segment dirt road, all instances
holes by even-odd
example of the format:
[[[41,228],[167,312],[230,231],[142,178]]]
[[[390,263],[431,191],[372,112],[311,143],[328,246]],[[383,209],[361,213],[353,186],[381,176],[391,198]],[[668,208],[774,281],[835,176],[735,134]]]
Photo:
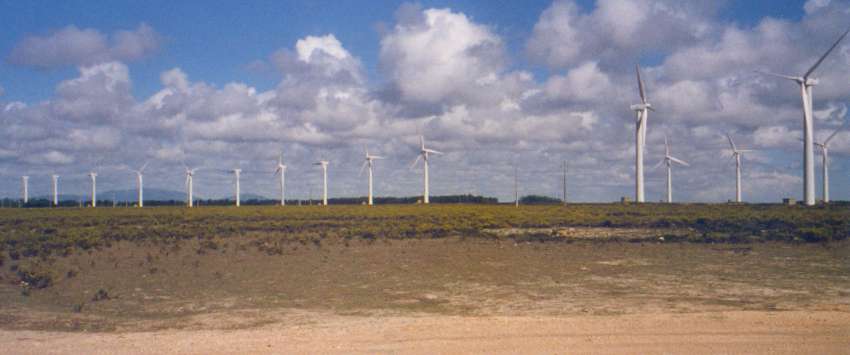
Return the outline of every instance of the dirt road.
[[[843,312],[796,312],[733,311],[725,312],[674,314],[638,314],[614,316],[530,317],[497,317],[425,316],[385,317],[339,316],[331,314],[305,313],[290,318],[290,322],[273,324],[255,328],[231,330],[168,330],[149,332],[75,333],[31,331],[0,331],[0,343],[6,353],[27,354],[97,354],[143,353],[212,354],[278,353],[595,353],[631,354],[640,353],[737,354],[799,354],[803,353],[830,354],[850,353],[850,314]]]

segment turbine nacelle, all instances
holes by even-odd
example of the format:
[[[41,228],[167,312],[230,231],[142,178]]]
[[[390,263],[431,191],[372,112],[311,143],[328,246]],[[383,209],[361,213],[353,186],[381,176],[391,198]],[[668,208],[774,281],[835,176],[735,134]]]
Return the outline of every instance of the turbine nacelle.
[[[643,103],[639,104],[635,104],[630,106],[631,111],[640,111],[647,110],[654,111],[651,104],[649,103]]]

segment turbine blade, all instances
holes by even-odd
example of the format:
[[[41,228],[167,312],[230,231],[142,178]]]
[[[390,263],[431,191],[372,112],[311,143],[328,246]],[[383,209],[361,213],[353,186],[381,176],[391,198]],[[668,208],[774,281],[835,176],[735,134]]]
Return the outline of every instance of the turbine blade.
[[[424,135],[420,135],[420,146],[421,150],[425,150]]]
[[[636,73],[639,89],[639,93],[641,100],[643,104],[646,104],[647,102],[644,83],[641,77],[640,68],[638,64],[637,63],[635,67],[636,69]]]
[[[764,71],[757,70],[754,72],[764,75],[777,77],[794,81],[797,81],[799,78],[791,76],[773,73]]]
[[[688,163],[682,160],[672,156],[667,157],[672,161],[684,166],[690,166]]]
[[[425,149],[425,151],[432,154],[443,155],[444,153],[442,152],[430,149]]]
[[[670,155],[670,151],[669,146],[667,135],[665,133],[664,137],[665,149],[666,156],[668,156]]]
[[[730,135],[728,134],[726,134],[728,140],[733,151],[737,151],[737,149]]]
[[[368,161],[364,161],[364,162],[361,166],[360,170],[358,174],[358,177],[361,176],[368,163]]]
[[[148,165],[149,163],[149,161],[146,161],[143,165],[138,171],[139,173],[143,172]]]
[[[818,67],[825,59],[838,45],[847,35],[850,31],[849,27],[836,41],[818,60],[803,76],[804,79],[807,79]]]
[[[411,169],[412,170],[419,161],[421,159],[422,155],[420,153],[416,158],[411,165],[409,169]]]
[[[665,163],[667,158],[660,160],[655,166],[654,165],[652,169],[656,169],[660,167],[664,163]]]
[[[844,123],[839,127],[823,142],[823,146],[827,146],[830,141],[847,125],[847,122],[850,122],[850,121],[845,121],[845,123]]]

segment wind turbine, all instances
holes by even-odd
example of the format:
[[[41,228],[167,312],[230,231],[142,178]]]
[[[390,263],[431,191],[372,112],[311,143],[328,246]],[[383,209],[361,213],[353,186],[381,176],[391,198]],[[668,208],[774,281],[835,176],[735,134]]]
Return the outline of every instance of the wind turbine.
[[[823,143],[814,142],[814,144],[820,148],[822,153],[822,162],[823,194],[823,199],[824,203],[830,203],[829,192],[829,177],[828,160],[829,162],[828,153],[828,147],[829,143],[836,135],[847,124],[845,123],[834,131]]]
[[[636,144],[635,148],[636,166],[636,202],[645,202],[644,187],[643,158],[643,151],[646,141],[646,136],[648,112],[654,110],[648,101],[645,90],[645,86],[640,74],[640,67],[636,64],[636,73],[641,103],[629,106],[631,110],[635,111],[636,115],[636,129],[635,134]]]
[[[58,181],[60,176],[56,174],[54,174],[50,177],[52,177],[52,184],[53,200],[53,204],[54,206],[58,206],[59,202],[58,195]]]
[[[804,171],[803,176],[805,204],[810,206],[815,204],[815,188],[814,181],[815,177],[814,166],[813,127],[813,114],[812,87],[818,84],[818,80],[811,77],[813,73],[825,59],[838,45],[847,35],[850,30],[849,28],[838,39],[802,76],[792,76],[777,74],[766,72],[759,72],[763,74],[794,81],[800,86],[800,90],[803,107],[803,117],[804,147],[803,161]]]
[[[91,181],[91,207],[96,207],[97,202],[96,187],[96,182],[97,172],[93,171],[89,172],[88,175],[90,177]]]
[[[429,201],[429,161],[428,159],[430,154],[442,155],[444,153],[426,148],[424,141],[424,136],[420,134],[420,154],[416,158],[411,166],[411,169],[417,164],[420,159],[423,161],[424,173],[424,182],[423,203],[428,205]]]
[[[738,149],[734,143],[731,137],[727,133],[727,136],[729,142],[732,150],[732,157],[736,162],[736,202],[741,204],[742,200],[741,174],[743,153],[747,152],[751,152],[753,150]]]
[[[286,166],[283,162],[283,153],[281,152],[279,156],[277,167],[274,173],[275,175],[280,174],[280,205],[283,206],[285,205],[285,178]]]
[[[140,169],[136,170],[130,170],[134,172],[135,172],[137,176],[138,192],[138,207],[143,207],[144,203],[143,192],[143,172],[146,167],[148,164],[148,162],[145,162]]]
[[[659,168],[662,164],[666,164],[667,176],[667,203],[672,203],[672,165],[675,163],[685,166],[690,166],[687,162],[672,156],[670,153],[670,148],[668,142],[667,136],[665,134],[665,157],[653,168]]]
[[[317,162],[312,165],[321,165],[323,172],[323,205],[326,206],[328,205],[328,200],[327,177],[327,170],[329,162],[329,161],[325,160],[321,160]]]
[[[237,208],[241,205],[240,200],[240,175],[242,170],[238,168],[231,170],[234,174],[235,178],[235,202]]]
[[[187,205],[189,208],[193,207],[193,179],[194,173],[198,170],[197,168],[191,169],[184,164],[186,176],[186,183],[185,181],[187,192]]]
[[[29,176],[22,176],[22,191],[23,203],[26,204],[28,203],[28,184]]]
[[[385,159],[381,156],[369,155],[368,148],[364,148],[365,152],[365,159],[364,163],[361,167],[359,175],[362,175],[363,170],[368,166],[368,205],[373,205],[373,160]]]

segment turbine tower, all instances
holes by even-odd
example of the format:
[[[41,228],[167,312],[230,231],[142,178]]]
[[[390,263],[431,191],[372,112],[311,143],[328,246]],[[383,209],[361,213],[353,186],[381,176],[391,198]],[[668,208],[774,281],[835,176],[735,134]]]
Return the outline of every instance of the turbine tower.
[[[22,176],[22,191],[23,203],[26,204],[28,203],[28,184],[29,176]]]
[[[636,73],[641,103],[630,106],[631,110],[635,111],[636,115],[636,124],[635,139],[636,143],[635,150],[636,164],[635,168],[636,188],[635,196],[636,202],[645,202],[644,187],[643,156],[643,151],[646,141],[646,136],[648,113],[650,110],[654,111],[651,105],[648,101],[645,90],[645,86],[640,74],[640,67],[636,64]]]
[[[815,204],[815,188],[814,181],[815,177],[814,166],[813,127],[813,112],[812,87],[818,84],[818,80],[811,77],[813,73],[825,59],[838,45],[847,35],[850,30],[849,28],[838,39],[802,76],[793,76],[783,75],[765,72],[760,73],[794,81],[800,86],[803,112],[803,121],[804,145],[803,162],[804,170],[803,174],[804,194],[805,204],[810,206]]]
[[[283,153],[281,152],[279,156],[277,167],[274,173],[275,175],[280,174],[280,205],[283,206],[285,205],[285,176],[286,166],[283,161]]]
[[[326,206],[328,205],[328,200],[327,177],[327,170],[329,162],[329,161],[325,160],[321,160],[313,164],[316,165],[321,165],[323,172],[323,205]]]
[[[738,149],[734,143],[731,137],[727,133],[727,137],[731,147],[732,151],[732,157],[736,162],[736,202],[741,204],[742,200],[741,174],[743,153],[747,152],[751,152],[753,150]]]
[[[191,169],[184,164],[185,171],[186,175],[186,182],[185,182],[187,194],[187,205],[189,208],[193,207],[193,178],[194,174],[197,170],[197,168]]]
[[[90,177],[91,181],[91,207],[96,207],[97,202],[96,187],[96,180],[97,174],[95,171],[91,171],[88,175]]]
[[[131,170],[136,173],[137,177],[138,193],[138,207],[143,207],[144,203],[143,192],[143,172],[146,167],[148,164],[148,162],[145,162],[140,169],[136,170]]]
[[[56,174],[52,175],[52,184],[53,200],[53,204],[54,206],[58,206],[59,202],[58,195],[58,181],[60,176]]]
[[[373,205],[373,160],[379,160],[384,158],[380,156],[370,155],[367,148],[363,148],[365,149],[365,159],[364,163],[361,167],[359,175],[362,175],[363,170],[368,166],[368,205]]]
[[[829,170],[828,166],[829,162],[828,153],[828,147],[829,143],[836,135],[846,124],[846,123],[840,127],[833,132],[823,143],[814,142],[814,144],[820,148],[822,153],[822,167],[823,189],[823,199],[824,203],[830,203],[829,190]]]
[[[235,203],[238,208],[241,205],[240,200],[240,175],[242,170],[238,168],[232,170],[235,176]]]
[[[420,153],[411,165],[411,169],[417,164],[420,159],[423,161],[424,173],[424,182],[423,203],[428,205],[429,201],[429,155],[432,154],[441,155],[444,153],[426,148],[424,141],[424,136],[420,134]]]
[[[685,166],[689,166],[688,163],[671,155],[670,152],[670,148],[668,142],[666,134],[665,137],[665,157],[654,167],[656,168],[660,167],[662,164],[666,164],[667,176],[667,203],[672,203],[672,166],[674,163],[679,164]]]

